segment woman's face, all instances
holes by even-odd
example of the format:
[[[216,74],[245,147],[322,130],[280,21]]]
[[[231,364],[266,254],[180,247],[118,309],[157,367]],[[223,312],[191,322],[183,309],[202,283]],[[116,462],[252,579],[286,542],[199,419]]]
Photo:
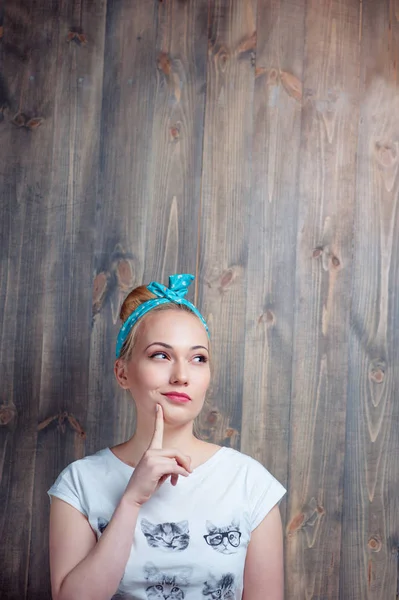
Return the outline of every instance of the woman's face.
[[[136,341],[131,356],[125,368],[126,386],[130,391],[135,401],[138,413],[155,415],[155,404],[162,404],[165,422],[172,424],[183,423],[193,420],[201,411],[210,381],[209,348],[208,336],[203,325],[196,316],[182,310],[170,310],[149,312],[139,326]]]

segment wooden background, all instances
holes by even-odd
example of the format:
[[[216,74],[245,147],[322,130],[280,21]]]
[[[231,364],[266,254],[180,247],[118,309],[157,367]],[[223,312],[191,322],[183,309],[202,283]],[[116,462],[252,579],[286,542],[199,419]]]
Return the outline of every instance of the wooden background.
[[[196,287],[191,294],[210,323],[216,362],[209,409],[200,420],[203,437],[246,451],[264,463],[290,491],[281,506],[285,529],[286,599],[394,600],[398,598],[399,534],[399,0],[6,0],[1,7],[0,42],[0,597],[5,600],[50,599],[47,548],[49,502],[45,492],[63,467],[73,460],[130,436],[134,426],[133,407],[116,384],[112,372],[120,303],[131,287],[181,271],[196,273]]]

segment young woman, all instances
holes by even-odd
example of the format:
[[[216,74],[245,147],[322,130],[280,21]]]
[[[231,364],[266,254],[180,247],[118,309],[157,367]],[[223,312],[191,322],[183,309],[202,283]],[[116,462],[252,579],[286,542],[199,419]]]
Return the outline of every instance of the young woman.
[[[278,503],[286,490],[260,463],[234,450],[201,441],[193,434],[193,423],[203,406],[210,379],[210,351],[208,329],[202,314],[184,298],[193,275],[171,275],[168,288],[155,282],[135,289],[128,295],[121,309],[122,326],[117,343],[115,374],[119,385],[131,393],[137,409],[137,428],[131,439],[111,449],[107,448],[73,463],[63,471],[49,492],[52,499],[50,522],[50,563],[53,600],[165,600],[283,600],[283,548],[282,529]]]

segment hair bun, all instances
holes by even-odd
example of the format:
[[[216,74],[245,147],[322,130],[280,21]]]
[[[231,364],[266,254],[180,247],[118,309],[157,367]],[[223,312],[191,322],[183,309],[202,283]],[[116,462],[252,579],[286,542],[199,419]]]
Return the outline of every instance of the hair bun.
[[[121,307],[120,312],[120,320],[124,323],[127,319],[140,305],[149,300],[155,298],[155,295],[151,292],[148,289],[145,285],[137,287],[131,291],[125,299]]]

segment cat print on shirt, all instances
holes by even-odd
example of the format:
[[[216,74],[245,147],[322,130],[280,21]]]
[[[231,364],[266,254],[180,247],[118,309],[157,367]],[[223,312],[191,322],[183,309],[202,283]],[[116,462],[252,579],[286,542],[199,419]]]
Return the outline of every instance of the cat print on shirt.
[[[183,521],[176,523],[171,523],[153,524],[146,519],[141,519],[141,528],[143,533],[147,540],[149,546],[165,551],[170,551],[177,552],[185,550],[189,544],[190,538],[188,521]]]
[[[101,535],[104,531],[109,523],[109,522],[102,517],[99,517],[98,520],[98,529]]]
[[[145,570],[145,579],[149,584],[146,590],[147,600],[182,600],[185,598],[185,594],[182,588],[188,585],[192,569],[189,567],[179,569],[177,574],[173,575],[166,574],[158,569],[153,563],[147,563],[144,568]]]
[[[204,536],[205,542],[216,551],[223,554],[227,555],[236,553],[240,545],[241,533],[239,529],[239,521],[233,519],[230,525],[221,527],[215,526],[212,522],[208,521],[206,523],[208,534]]]
[[[204,587],[202,591],[202,595],[209,598],[207,600],[235,600],[235,593],[234,576],[229,573],[224,575],[218,580],[213,576],[210,577],[209,580],[204,583]]]

